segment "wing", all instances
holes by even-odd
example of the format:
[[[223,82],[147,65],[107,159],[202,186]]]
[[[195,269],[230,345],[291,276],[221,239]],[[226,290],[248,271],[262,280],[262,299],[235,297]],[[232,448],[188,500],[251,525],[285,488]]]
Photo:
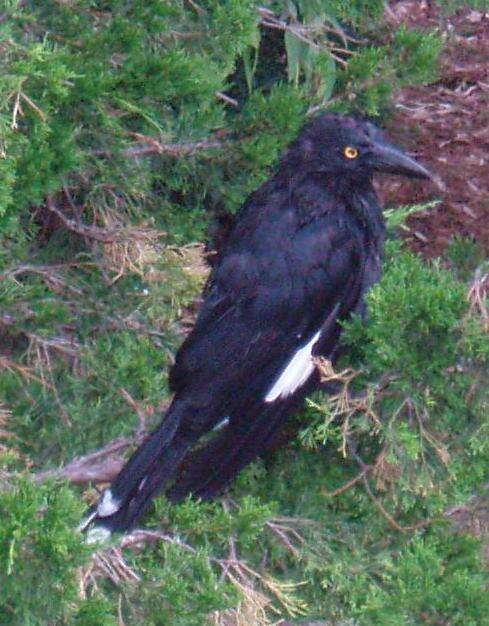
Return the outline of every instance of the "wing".
[[[267,196],[265,204],[253,206],[240,218],[218,266],[212,274],[195,327],[179,351],[170,380],[176,394],[161,424],[135,452],[92,515],[106,528],[128,528],[141,513],[158,490],[167,487],[192,447],[223,418],[229,418],[225,427],[189,456],[190,468],[188,475],[178,477],[168,495],[176,500],[192,492],[202,497],[211,497],[227,484],[238,471],[267,446],[288,415],[299,406],[307,390],[314,386],[312,354],[317,353],[331,354],[338,342],[341,320],[358,304],[362,291],[364,266],[362,231],[351,214],[342,207],[329,205],[318,188],[306,202],[317,202],[317,206],[307,205],[307,220],[299,205],[283,197],[281,202]]]
[[[285,379],[298,379],[293,374],[301,369],[301,362],[314,351],[329,354],[336,346],[340,330],[339,323],[356,305],[360,296],[362,277],[362,243],[357,224],[347,211],[328,206],[322,199],[323,215],[306,223],[300,223],[297,212],[287,207],[274,211],[263,209],[261,219],[252,213],[248,222],[244,219],[230,241],[218,267],[212,273],[195,327],[180,349],[170,376],[171,388],[179,394],[194,395],[196,404],[218,403],[229,413],[248,396],[268,393],[285,371]],[[280,397],[281,383],[269,397],[275,399]]]
[[[220,431],[188,455],[182,470],[167,495],[176,502],[192,494],[204,498],[212,498],[224,488],[242,467],[268,447],[288,416],[301,406],[305,393],[310,392],[318,378],[312,376],[314,366],[311,355],[318,354],[332,355],[337,347],[341,329],[340,321],[359,305],[363,291],[366,247],[353,220],[346,216],[330,214],[294,231],[285,248],[278,247],[283,238],[279,237],[270,248],[277,263],[267,273],[258,254],[232,261],[237,274],[227,271],[230,267],[225,262],[221,274],[216,274],[195,329],[180,352],[176,367],[189,363],[189,354],[198,355],[206,335],[210,343],[199,353],[203,379],[192,389],[192,379],[201,375],[196,369],[184,369],[182,395],[187,399],[206,386],[211,392],[206,398],[200,397],[198,401],[208,403],[196,414],[228,417]],[[239,341],[216,362],[209,358],[209,347],[219,334],[224,346],[231,335]],[[214,424],[201,422],[203,432]],[[221,393],[215,386],[216,381],[225,385]],[[286,271],[281,280],[277,280],[284,267]],[[211,405],[217,396],[217,405]]]

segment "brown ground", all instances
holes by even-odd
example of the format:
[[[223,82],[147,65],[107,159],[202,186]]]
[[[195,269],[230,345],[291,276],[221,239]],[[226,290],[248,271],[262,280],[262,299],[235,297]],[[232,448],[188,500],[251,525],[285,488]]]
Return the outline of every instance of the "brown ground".
[[[400,144],[406,147],[441,178],[446,188],[442,194],[431,183],[387,177],[379,182],[379,191],[384,203],[392,205],[422,203],[439,196],[443,201],[435,208],[419,214],[409,220],[412,247],[429,256],[441,256],[453,235],[473,237],[489,254],[489,13],[483,14],[466,8],[444,20],[437,5],[419,0],[402,0],[390,2],[389,19],[394,27],[402,23],[423,28],[439,28],[446,36],[446,45],[443,54],[439,80],[431,85],[404,89],[397,99],[397,113],[389,125],[389,135]],[[486,498],[472,498],[467,504],[448,511],[447,515],[461,532],[469,532],[482,539],[489,538],[489,503]],[[299,626],[330,626],[329,622],[308,622],[301,622]],[[485,540],[485,557],[489,563],[489,540]],[[292,622],[284,621],[280,626],[292,626]]]
[[[397,111],[389,126],[389,134],[409,150],[443,180],[446,190],[440,193],[431,183],[389,178],[380,183],[380,192],[385,204],[413,204],[439,197],[443,200],[437,207],[416,215],[410,221],[412,246],[428,256],[442,255],[451,238],[456,235],[474,238],[489,253],[489,12],[483,13],[464,8],[449,17],[444,17],[436,4],[418,0],[403,0],[391,3],[388,18],[394,29],[401,23],[421,28],[438,29],[446,40],[438,81],[428,86],[410,87],[402,90],[397,99]]]

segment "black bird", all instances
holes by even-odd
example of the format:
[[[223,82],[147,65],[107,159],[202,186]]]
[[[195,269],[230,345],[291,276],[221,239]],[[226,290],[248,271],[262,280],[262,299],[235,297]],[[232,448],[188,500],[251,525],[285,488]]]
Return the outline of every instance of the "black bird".
[[[371,181],[375,170],[420,178],[431,177],[427,170],[387,141],[383,133],[371,123],[333,114],[324,114],[306,124],[281,161],[277,173],[249,197],[241,209],[204,290],[204,299],[194,328],[178,352],[169,380],[175,396],[159,427],[138,448],[82,525],[89,530],[89,540],[131,528],[157,494],[164,491],[171,500],[178,501],[190,494],[207,500],[220,493],[243,467],[265,451],[291,414],[300,408],[306,395],[320,384],[312,357],[320,354],[334,361],[338,354],[342,323],[354,312],[364,313],[364,294],[379,279],[385,227],[381,209]],[[197,448],[200,439],[208,433],[212,435]]]

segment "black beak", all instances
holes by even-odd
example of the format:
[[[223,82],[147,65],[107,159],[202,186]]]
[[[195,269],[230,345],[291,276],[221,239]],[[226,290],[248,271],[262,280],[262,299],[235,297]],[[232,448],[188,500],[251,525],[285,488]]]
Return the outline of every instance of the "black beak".
[[[414,178],[434,179],[432,174],[413,159],[394,146],[387,143],[375,143],[371,149],[370,163],[372,168],[380,172],[401,175]]]

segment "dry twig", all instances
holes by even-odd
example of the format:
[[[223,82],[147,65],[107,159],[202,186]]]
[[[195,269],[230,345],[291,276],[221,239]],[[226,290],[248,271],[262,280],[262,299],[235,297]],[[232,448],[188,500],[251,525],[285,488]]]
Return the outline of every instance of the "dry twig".
[[[489,332],[489,306],[488,302],[489,292],[489,272],[483,273],[482,268],[477,268],[469,289],[468,298],[470,305],[469,313],[478,315],[481,319],[484,328],[486,332]]]
[[[150,155],[165,155],[175,157],[189,156],[197,152],[212,149],[222,148],[224,144],[219,140],[204,140],[196,142],[168,143],[160,142],[155,138],[137,133],[132,134],[138,139],[139,143],[124,149],[118,152],[103,150],[93,150],[91,155],[106,158],[111,158],[117,155],[127,158],[137,158]]]
[[[144,440],[145,434],[141,433],[130,437],[122,437],[114,440],[99,450],[74,459],[64,467],[54,470],[49,470],[37,473],[33,476],[35,480],[41,482],[47,479],[54,478],[66,479],[72,483],[81,485],[89,483],[103,483],[112,481],[121,469],[124,463],[123,453],[131,446],[140,444]]]
[[[82,223],[69,218],[58,208],[53,196],[49,195],[46,198],[46,208],[58,217],[66,228],[71,231],[90,239],[94,239],[104,243],[109,243],[113,242],[117,234],[95,226],[88,226]]]
[[[278,610],[272,605],[275,600],[293,617],[304,613],[305,606],[291,594],[298,585],[282,583],[260,573],[238,557],[235,543],[231,541],[229,558],[209,558],[209,563],[220,568],[224,577],[232,583],[240,592],[242,599],[234,609],[213,612],[210,617],[213,624],[221,626],[229,624],[246,626],[250,624],[265,626],[271,624],[268,614],[269,610],[279,615]],[[140,578],[137,572],[127,564],[124,558],[124,550],[142,550],[145,546],[161,542],[176,546],[185,552],[196,554],[196,549],[176,535],[158,530],[135,530],[123,536],[118,544],[104,550],[96,551],[89,566],[80,570],[80,595],[86,598],[89,587],[97,588],[97,580],[107,578],[117,585],[127,582],[139,583]],[[302,537],[289,526],[284,526],[283,520],[279,523],[270,519],[270,527],[276,535],[277,528],[283,533],[292,533],[298,541],[303,542]]]

